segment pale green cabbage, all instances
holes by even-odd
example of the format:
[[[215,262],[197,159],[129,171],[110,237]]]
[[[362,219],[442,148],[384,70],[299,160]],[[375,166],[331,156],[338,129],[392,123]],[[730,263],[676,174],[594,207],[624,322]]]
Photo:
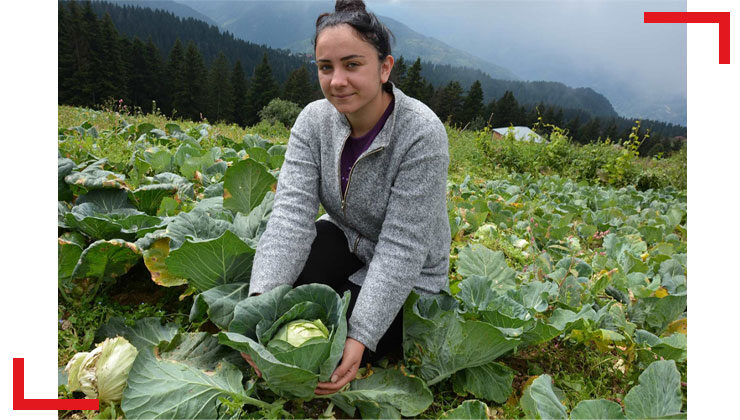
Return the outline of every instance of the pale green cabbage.
[[[295,347],[299,347],[312,338],[329,338],[329,331],[320,319],[312,321],[301,319],[284,324],[272,338],[284,341]]]
[[[98,399],[104,402],[117,402],[121,401],[123,391],[126,385],[128,374],[138,353],[137,349],[123,337],[107,338],[90,352],[77,353],[68,363],[64,371],[68,373],[68,383],[69,391],[82,391],[89,398]]]

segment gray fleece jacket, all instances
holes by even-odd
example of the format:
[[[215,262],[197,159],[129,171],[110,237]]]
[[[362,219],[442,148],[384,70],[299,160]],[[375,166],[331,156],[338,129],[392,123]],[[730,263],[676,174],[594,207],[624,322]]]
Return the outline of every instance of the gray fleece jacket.
[[[250,282],[250,294],[263,293],[283,284],[293,284],[304,266],[316,234],[315,220],[320,202],[326,211],[322,218],[336,224],[346,235],[350,249],[366,265],[350,277],[350,281],[362,287],[348,324],[348,336],[358,340],[373,352],[412,290],[422,293],[434,293],[449,289],[448,277],[450,234],[446,205],[446,187],[449,158],[446,130],[436,115],[423,103],[404,94],[394,86],[395,107],[385,125],[368,149],[359,157],[350,173],[346,195],[342,197],[340,177],[340,160],[343,147],[351,132],[348,120],[326,99],[312,102],[303,109],[292,128],[284,163],[280,173],[272,214],[256,250]]]

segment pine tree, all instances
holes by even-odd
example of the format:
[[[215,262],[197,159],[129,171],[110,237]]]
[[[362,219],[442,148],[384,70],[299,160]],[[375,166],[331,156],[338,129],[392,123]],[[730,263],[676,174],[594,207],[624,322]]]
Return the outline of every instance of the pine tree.
[[[82,12],[82,34],[86,41],[85,50],[81,56],[81,61],[78,65],[79,69],[77,81],[82,83],[82,92],[81,104],[87,106],[93,106],[102,103],[103,99],[102,95],[104,87],[104,82],[101,70],[103,66],[102,47],[100,28],[97,17],[92,8],[91,2],[87,0]]]
[[[233,111],[232,109],[233,120],[237,125],[242,126],[246,125],[247,115],[247,81],[240,61],[237,59],[231,74],[231,83],[233,91]]]
[[[462,96],[463,90],[458,81],[450,81],[445,87],[440,89],[435,96],[433,109],[439,118],[444,122],[448,122],[452,124],[460,124],[460,114],[462,110]]]
[[[604,130],[604,139],[608,138],[612,141],[610,142],[615,142],[618,140],[617,137],[618,127],[617,129],[616,119],[612,118],[613,119],[610,119],[606,126]]]
[[[175,108],[175,94],[180,88],[184,84],[182,67],[184,62],[184,51],[180,39],[178,38],[170,51],[167,63],[165,67],[164,76],[164,80],[165,92],[162,96],[162,108],[166,115],[173,116],[182,110]]]
[[[507,90],[501,98],[495,104],[493,116],[493,127],[506,127],[518,124],[522,119],[520,107],[512,92]]]
[[[601,121],[597,116],[596,118],[592,118],[589,122],[584,125],[582,135],[586,143],[591,143],[595,142],[599,139],[600,135],[600,131]]]
[[[461,115],[461,123],[466,124],[471,123],[475,118],[481,115],[480,112],[483,107],[483,93],[480,82],[477,79],[471,86],[467,95],[463,103]]]
[[[101,57],[102,65],[98,71],[100,77],[99,82],[100,96],[102,100],[109,98],[121,98],[127,92],[127,74],[124,70],[124,57],[121,53],[119,39],[120,37],[114,25],[110,15],[107,12],[100,23],[100,29]]]
[[[229,64],[225,55],[221,52],[212,64],[209,75],[208,96],[208,109],[207,113],[208,117],[211,121],[233,121],[233,90],[229,76]]]
[[[424,89],[425,81],[421,75],[421,67],[420,58],[417,58],[413,65],[408,70],[401,83],[400,89],[407,95],[417,99],[424,95]]]
[[[150,87],[146,79],[147,66],[145,54],[145,46],[139,38],[135,37],[132,43],[129,59],[131,72],[129,77],[130,81],[129,98],[132,105],[141,107],[147,100]]]
[[[259,120],[258,112],[272,100],[278,96],[278,89],[275,81],[273,77],[271,68],[268,59],[267,54],[265,53],[260,64],[255,69],[254,75],[251,80],[247,95],[247,125],[255,125]]]
[[[174,106],[183,117],[198,121],[202,119],[202,114],[205,110],[207,73],[202,56],[198,48],[193,41],[190,41],[185,52],[183,67],[181,68],[182,76],[177,79],[182,81],[182,85],[174,92]]]
[[[306,66],[302,66],[292,72],[291,73],[286,81],[281,98],[295,103],[302,107],[306,106],[311,100],[313,96],[313,92],[314,88],[309,79],[308,70]]]
[[[146,45],[145,52],[145,60],[148,70],[147,82],[149,86],[150,95],[148,103],[144,105],[144,109],[148,109],[155,106],[159,106],[163,95],[163,68],[162,55],[150,37]]]
[[[390,75],[389,80],[396,86],[400,88],[403,79],[407,71],[407,67],[403,55],[397,60],[395,62],[392,71]]]

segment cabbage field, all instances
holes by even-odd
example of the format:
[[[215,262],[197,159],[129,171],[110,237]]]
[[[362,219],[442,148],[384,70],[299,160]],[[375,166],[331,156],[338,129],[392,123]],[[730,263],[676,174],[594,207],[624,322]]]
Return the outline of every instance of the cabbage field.
[[[491,179],[471,177],[448,182],[448,212],[452,235],[450,278],[452,295],[411,295],[403,308],[403,353],[363,368],[346,389],[327,397],[312,394],[317,382],[327,380],[340,360],[346,334],[348,295],[340,296],[324,285],[283,286],[260,296],[246,298],[254,251],[271,213],[275,187],[285,155],[287,138],[266,138],[255,133],[228,137],[229,131],[203,123],[142,122],[111,113],[114,124],[60,126],[58,140],[58,279],[60,315],[60,397],[100,397],[101,413],[60,412],[60,417],[141,418],[403,418],[685,418],[687,409],[687,270],[686,191],[673,188],[640,191],[631,186],[618,189],[559,177],[516,173]],[[102,360],[115,350],[95,350],[98,343],[112,343],[117,336],[129,346],[118,367],[104,369],[90,356],[71,357],[78,352],[96,352]],[[248,353],[263,374],[259,378],[239,354]],[[119,384],[118,393],[104,387],[106,383]]]

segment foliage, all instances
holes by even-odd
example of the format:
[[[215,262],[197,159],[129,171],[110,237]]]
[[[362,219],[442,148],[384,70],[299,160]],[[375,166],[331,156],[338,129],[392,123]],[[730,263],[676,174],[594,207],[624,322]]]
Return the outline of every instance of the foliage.
[[[260,110],[259,115],[261,120],[271,124],[282,123],[285,127],[290,128],[295,122],[302,109],[296,104],[292,102],[278,98],[274,98],[265,107]]]
[[[60,300],[60,364],[108,336],[122,335],[139,351],[120,407],[127,418],[177,415],[194,418],[198,409],[212,417],[298,417],[339,410],[351,416],[398,418],[402,416],[435,417],[461,406],[453,415],[485,415],[512,418],[541,409],[540,398],[549,393],[543,376],[552,374],[552,409],[559,401],[572,416],[617,413],[615,405],[629,417],[655,414],[632,414],[639,394],[661,399],[662,416],[685,413],[687,345],[686,191],[671,186],[641,190],[630,184],[616,190],[607,180],[595,183],[574,180],[578,173],[557,167],[542,171],[511,173],[487,165],[478,147],[487,140],[490,129],[472,133],[449,128],[452,173],[448,185],[448,213],[453,239],[450,255],[450,294],[411,296],[404,309],[404,358],[369,367],[346,389],[328,399],[298,400],[295,391],[310,399],[313,381],[322,374],[321,351],[306,359],[292,358],[301,348],[271,340],[290,321],[320,319],[331,339],[338,329],[318,308],[330,300],[290,299],[304,289],[284,290],[283,298],[263,304],[271,309],[262,324],[249,320],[268,294],[247,298],[250,257],[271,213],[274,179],[279,175],[286,147],[254,134],[256,128],[169,121],[159,116],[60,108],[60,113],[58,183],[60,298],[77,287],[94,287],[100,281],[97,294],[81,293],[90,303]],[[574,146],[564,131],[549,126],[549,144],[510,141],[510,166],[529,162],[535,167],[566,162],[590,147],[600,157],[604,146]],[[308,386],[281,385],[278,371],[309,361]],[[632,165],[654,165],[662,171],[681,162],[637,157],[625,159]],[[134,307],[118,303],[122,290],[146,287]],[[243,350],[252,355],[265,377],[257,381],[239,354]],[[650,366],[660,358],[675,364],[657,374]],[[656,377],[672,386],[670,395],[655,392]],[[326,346],[320,336],[307,341],[308,346]],[[132,260],[115,255],[118,244]],[[190,392],[200,396],[192,403],[182,396]],[[161,316],[179,325],[160,325]],[[289,134],[285,130],[277,140],[283,143]],[[159,318],[131,323],[147,315]],[[461,405],[469,397],[481,402]]]

